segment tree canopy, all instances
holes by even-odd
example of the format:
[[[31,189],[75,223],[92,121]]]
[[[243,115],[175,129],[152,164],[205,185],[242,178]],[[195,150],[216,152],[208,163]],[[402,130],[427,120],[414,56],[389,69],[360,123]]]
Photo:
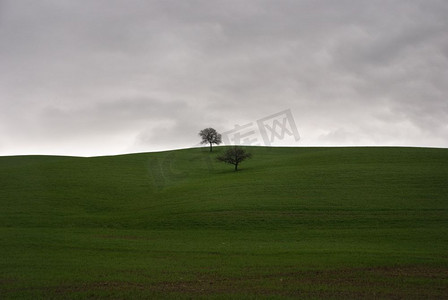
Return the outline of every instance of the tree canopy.
[[[233,170],[237,171],[238,169],[238,165],[243,161],[252,157],[251,153],[248,153],[244,148],[237,146],[233,146],[233,147],[226,149],[223,153],[218,156],[217,157],[218,160],[226,163],[234,165],[235,169]]]
[[[218,145],[222,143],[221,134],[218,133],[215,129],[211,128],[207,128],[202,130],[199,132],[199,135],[202,139],[201,143],[204,144],[209,144],[210,146],[210,152],[212,152],[212,145],[214,144]]]

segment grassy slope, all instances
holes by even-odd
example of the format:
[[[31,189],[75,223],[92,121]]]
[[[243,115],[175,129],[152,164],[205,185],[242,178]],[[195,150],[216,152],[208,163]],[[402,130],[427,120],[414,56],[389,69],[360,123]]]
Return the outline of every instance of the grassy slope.
[[[0,277],[0,296],[11,297],[139,297],[186,296],[201,297],[256,296],[345,298],[374,297],[438,297],[448,296],[448,149],[392,148],[250,148],[255,158],[242,164],[240,172],[234,173],[231,168],[212,159],[223,147],[211,154],[204,149],[191,149],[165,152],[89,158],[36,156],[0,157]]]

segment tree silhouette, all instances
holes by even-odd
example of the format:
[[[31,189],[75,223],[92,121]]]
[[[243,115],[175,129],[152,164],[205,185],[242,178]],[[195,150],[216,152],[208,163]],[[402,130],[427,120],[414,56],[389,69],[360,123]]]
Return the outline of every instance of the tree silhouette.
[[[201,144],[210,144],[210,152],[212,152],[212,144],[214,144],[218,145],[222,143],[221,136],[215,129],[211,128],[207,128],[205,129],[204,129],[199,132],[199,137],[200,135],[202,139]]]
[[[235,168],[234,170],[237,171],[238,169],[238,165],[243,161],[252,157],[251,153],[246,152],[246,150],[241,147],[235,146],[232,147],[224,151],[225,152],[218,156],[217,157],[218,160],[229,164],[233,164]]]

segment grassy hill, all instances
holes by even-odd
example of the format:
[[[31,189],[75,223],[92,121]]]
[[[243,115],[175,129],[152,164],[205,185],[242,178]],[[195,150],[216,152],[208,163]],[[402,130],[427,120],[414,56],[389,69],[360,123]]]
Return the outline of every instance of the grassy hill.
[[[0,294],[0,298],[202,298],[289,298],[448,298],[448,149],[363,147],[357,148],[279,148],[249,147],[254,158],[243,163],[239,172],[213,158],[225,148],[218,146],[212,154],[206,148],[89,158],[46,156],[0,157]]]

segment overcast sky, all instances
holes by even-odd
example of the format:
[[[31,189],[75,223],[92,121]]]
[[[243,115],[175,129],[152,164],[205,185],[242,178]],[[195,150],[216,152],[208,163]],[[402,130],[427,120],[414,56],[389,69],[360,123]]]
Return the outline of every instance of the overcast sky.
[[[0,155],[27,154],[58,154],[86,156],[160,150],[194,146],[199,142],[198,131],[207,127],[213,127],[222,133],[231,130],[236,126],[249,124],[257,131],[257,121],[288,109],[300,134],[299,142],[287,134],[277,137],[272,145],[396,145],[448,147],[448,0],[424,0],[352,1],[337,0],[204,1],[60,0],[0,0]],[[266,144],[258,134],[258,144]]]

